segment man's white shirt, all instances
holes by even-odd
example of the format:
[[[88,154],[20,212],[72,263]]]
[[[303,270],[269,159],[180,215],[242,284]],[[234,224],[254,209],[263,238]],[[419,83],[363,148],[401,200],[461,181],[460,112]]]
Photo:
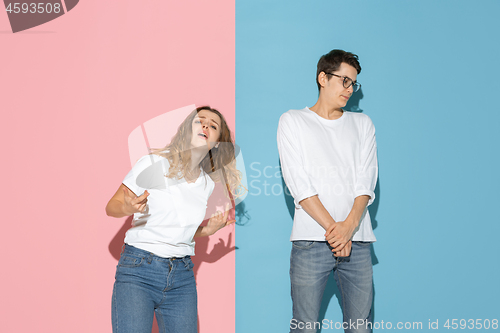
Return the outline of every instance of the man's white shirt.
[[[300,206],[299,201],[318,194],[319,199],[335,221],[344,221],[350,212],[356,197],[367,194],[370,198],[368,204],[369,206],[375,198],[374,190],[377,182],[378,167],[375,128],[370,118],[365,114],[344,111],[340,118],[333,120],[323,118],[306,107],[301,110],[290,110],[282,115],[279,122],[277,139],[283,177],[294,199],[295,209],[291,240],[304,240],[325,241],[325,230]],[[372,227],[368,210],[366,209],[352,240],[372,242],[376,240]]]

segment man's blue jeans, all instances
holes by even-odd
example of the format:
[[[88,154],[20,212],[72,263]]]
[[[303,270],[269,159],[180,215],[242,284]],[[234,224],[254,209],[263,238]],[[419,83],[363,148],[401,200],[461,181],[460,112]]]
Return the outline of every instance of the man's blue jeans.
[[[331,248],[327,242],[307,241],[293,241],[290,263],[291,292],[293,304],[293,318],[290,323],[290,332],[297,333],[315,333],[322,323],[317,323],[323,295],[329,276],[332,270],[341,296],[341,302],[343,313],[343,327],[346,332],[371,332],[371,325],[366,322],[372,323],[371,312],[373,295],[371,251],[369,242],[352,242],[352,249],[349,257],[335,257],[331,251]],[[329,323],[341,322],[326,317]],[[329,329],[334,325],[328,324]]]
[[[112,321],[114,333],[151,333],[154,313],[155,312],[160,333],[197,333],[197,296],[196,285],[192,269],[193,264],[189,256],[179,259],[158,257],[151,253],[126,244],[118,264],[116,273],[112,299]]]

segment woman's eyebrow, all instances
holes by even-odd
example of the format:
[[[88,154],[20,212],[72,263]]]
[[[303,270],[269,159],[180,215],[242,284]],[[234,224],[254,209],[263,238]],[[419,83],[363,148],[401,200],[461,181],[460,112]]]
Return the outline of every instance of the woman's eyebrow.
[[[214,119],[210,118],[208,119],[213,122],[219,126],[220,126]],[[207,119],[206,118],[205,116],[197,116],[197,118],[203,119]]]

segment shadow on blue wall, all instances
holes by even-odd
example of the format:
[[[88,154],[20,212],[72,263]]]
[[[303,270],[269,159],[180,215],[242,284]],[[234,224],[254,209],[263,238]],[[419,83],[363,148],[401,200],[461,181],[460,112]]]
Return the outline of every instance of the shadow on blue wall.
[[[359,103],[360,101],[364,96],[362,90],[362,88],[360,88],[360,90],[355,93],[353,93],[349,100],[344,109],[353,112],[362,112],[363,110],[359,107]]]

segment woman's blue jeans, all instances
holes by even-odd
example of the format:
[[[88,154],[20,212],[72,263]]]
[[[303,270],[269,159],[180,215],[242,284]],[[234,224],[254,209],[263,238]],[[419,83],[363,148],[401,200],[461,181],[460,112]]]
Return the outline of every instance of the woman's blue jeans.
[[[197,333],[197,296],[196,285],[192,269],[193,264],[189,256],[182,258],[163,258],[126,244],[117,266],[112,299],[112,324],[114,333],[151,333],[154,314],[155,312],[160,333]]]
[[[342,324],[345,332],[371,332],[371,311],[373,295],[371,251],[369,242],[352,242],[352,249],[349,257],[335,257],[331,251],[331,248],[327,242],[307,241],[293,241],[290,263],[291,292],[293,304],[293,318],[290,323],[290,332],[297,333],[315,333],[322,324],[318,319],[323,295],[329,276],[332,271],[340,293],[341,302],[343,313],[343,320]],[[332,322],[337,322],[331,318],[325,318],[330,323],[329,330]]]

